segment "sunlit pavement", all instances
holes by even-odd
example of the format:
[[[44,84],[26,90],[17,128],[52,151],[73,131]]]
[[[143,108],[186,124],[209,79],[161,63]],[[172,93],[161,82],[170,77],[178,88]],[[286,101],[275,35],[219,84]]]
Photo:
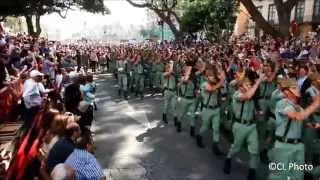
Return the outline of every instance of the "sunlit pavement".
[[[97,96],[98,111],[95,112],[95,121],[93,127],[95,144],[97,148],[96,155],[104,170],[107,175],[107,179],[118,180],[208,180],[217,179],[221,180],[228,179],[232,180],[236,179],[240,180],[246,178],[247,169],[243,163],[233,163],[232,171],[232,175],[224,175],[222,171],[224,157],[217,157],[212,154],[210,148],[211,146],[209,136],[206,139],[206,148],[202,149],[197,148],[195,144],[195,139],[190,138],[189,131],[185,125],[183,128],[183,132],[179,134],[175,132],[171,116],[168,125],[164,125],[161,121],[163,102],[161,96],[151,97],[146,97],[142,101],[138,98],[132,97],[127,102],[117,96],[117,87],[113,78],[109,75],[100,75],[97,80],[98,88],[96,96]],[[227,143],[224,143],[223,150],[227,151]]]

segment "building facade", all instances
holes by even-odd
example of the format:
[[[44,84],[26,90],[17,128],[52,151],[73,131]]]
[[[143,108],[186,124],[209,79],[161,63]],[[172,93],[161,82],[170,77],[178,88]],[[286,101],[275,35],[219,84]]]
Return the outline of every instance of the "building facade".
[[[320,24],[320,0],[300,0],[296,6],[293,9],[291,13],[291,21],[297,22],[298,26],[298,34],[302,36],[309,35],[310,32],[315,31]],[[253,36],[257,36],[262,33],[252,20],[250,15],[243,5],[240,5],[239,12],[235,27],[234,34],[236,35],[240,35],[244,33],[247,33]],[[279,26],[276,7],[273,0],[252,0],[264,18],[277,29]]]

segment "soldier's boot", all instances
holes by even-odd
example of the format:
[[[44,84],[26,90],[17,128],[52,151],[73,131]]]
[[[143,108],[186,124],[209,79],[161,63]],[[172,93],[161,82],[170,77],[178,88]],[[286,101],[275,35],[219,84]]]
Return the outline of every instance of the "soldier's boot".
[[[156,88],[152,88],[152,92],[151,96],[154,96],[156,93]]]
[[[204,148],[203,140],[201,135],[197,135],[196,138],[197,146],[200,148]]]
[[[248,172],[247,180],[256,180],[256,170],[252,168],[250,168]]]
[[[124,93],[124,99],[127,100],[128,100],[128,92],[126,90]]]
[[[181,122],[177,122],[177,124],[176,129],[179,134],[181,131]]]
[[[144,98],[144,96],[142,92],[140,92],[140,100],[143,100]]]
[[[190,128],[190,135],[191,137],[195,137],[195,128],[196,127],[192,126]]]
[[[121,94],[121,90],[119,88],[118,92],[118,96],[122,95]]]
[[[225,161],[224,168],[223,167],[223,172],[226,174],[230,174],[231,170],[231,158],[227,158]]]
[[[174,126],[177,127],[178,121],[176,115],[174,118]]]
[[[162,118],[163,122],[166,124],[168,124],[167,118],[166,114],[163,113]]]
[[[260,159],[261,163],[266,164],[270,163],[269,162],[268,155],[268,150],[267,149],[263,149],[260,153]]]
[[[223,155],[222,154],[222,153],[218,145],[218,142],[214,142],[212,145],[212,152],[217,156]]]

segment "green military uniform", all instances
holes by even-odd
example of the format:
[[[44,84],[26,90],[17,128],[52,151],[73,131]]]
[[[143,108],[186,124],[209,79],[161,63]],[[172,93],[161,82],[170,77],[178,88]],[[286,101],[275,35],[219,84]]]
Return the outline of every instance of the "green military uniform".
[[[201,117],[202,121],[200,131],[198,136],[197,137],[198,146],[203,146],[202,141],[202,137],[204,134],[208,129],[211,124],[212,128],[212,136],[213,146],[212,150],[217,154],[215,155],[219,155],[221,154],[219,149],[218,148],[218,144],[220,137],[220,110],[219,106],[218,101],[219,90],[218,89],[213,92],[208,92],[207,90],[208,82],[206,82],[201,85],[201,95],[202,99],[203,109],[201,113]]]
[[[121,60],[117,61],[118,82],[119,88],[118,92],[120,96],[121,92],[122,92],[125,98],[127,98],[128,92],[127,93],[128,87],[128,70],[127,61],[125,60]]]
[[[143,98],[144,84],[144,69],[142,63],[143,62],[138,62],[140,63],[135,64],[134,73],[134,87],[136,95],[136,97],[139,93],[142,99]]]
[[[171,109],[171,113],[175,116],[176,116],[176,112],[177,94],[177,88],[176,79],[174,75],[171,75],[167,77],[164,77],[164,104],[163,121],[166,123],[168,123],[167,119],[167,115]],[[176,124],[178,122],[175,122],[175,126]]]
[[[234,94],[237,89],[236,84],[236,80],[232,80],[232,81],[228,83],[227,102],[226,100],[227,107],[225,108],[227,112],[227,117],[223,120],[222,124],[223,126],[226,130],[231,132],[232,131],[233,119],[232,101],[233,98],[232,98]]]
[[[262,162],[266,163],[267,150],[267,146],[271,143],[268,142],[267,135],[268,126],[270,114],[270,102],[272,93],[276,88],[276,83],[274,82],[269,82],[265,81],[260,84],[258,94],[258,104],[260,109],[259,110],[263,112],[263,114],[258,116],[257,117],[257,128],[259,143],[259,148],[261,153],[260,156]]]
[[[188,120],[189,118],[189,122],[191,129],[191,131],[194,131],[195,123],[194,117],[193,115],[195,107],[195,85],[193,81],[189,80],[188,82],[182,83],[180,85],[180,95],[177,109],[178,113],[177,131],[180,132],[181,130],[181,121],[187,118]]]
[[[135,89],[135,66],[134,62],[130,61],[129,61],[127,65],[128,67],[128,87],[132,93]]]
[[[256,125],[254,120],[255,108],[254,102],[252,99],[244,101],[240,101],[240,97],[242,94],[240,90],[239,90],[234,93],[232,100],[232,107],[234,115],[234,120],[236,121],[233,125],[232,130],[234,138],[234,141],[227,155],[227,164],[231,162],[231,158],[240,151],[244,144],[246,144],[250,155],[250,161],[249,165],[251,170],[255,170],[257,166],[258,154],[258,139]],[[226,173],[229,173],[228,170],[224,169]],[[231,168],[226,168],[229,169]]]
[[[320,177],[320,164],[316,164],[320,163],[320,130],[306,126],[305,126],[303,134],[304,134],[303,137],[305,145],[305,153],[306,163],[309,164],[313,164],[314,166],[312,173],[315,178],[316,179]],[[320,110],[317,111],[310,116],[306,122],[307,123],[315,124],[320,123]],[[306,90],[306,93],[310,96],[309,101],[313,101],[312,98],[316,96],[319,96],[320,94],[319,90],[317,89],[313,86],[312,86]],[[316,163],[312,163],[314,162],[318,162]]]
[[[196,75],[196,83],[197,83],[196,87],[200,89],[202,84],[205,83],[206,79],[205,81],[205,75],[204,77],[203,73]],[[202,96],[197,96],[196,99],[195,108],[194,112],[197,113],[201,110],[202,100]]]
[[[162,74],[164,70],[164,64],[161,62],[154,62],[152,66],[152,77],[153,89],[158,90],[156,91],[160,91],[162,88],[163,80],[163,76]]]
[[[304,172],[292,169],[289,169],[289,163],[293,162],[298,165],[304,165],[304,145],[301,141],[302,129],[302,121],[294,121],[288,118],[286,113],[291,112],[298,112],[302,110],[302,108],[294,103],[287,99],[282,99],[277,103],[276,108],[275,114],[276,118],[276,141],[273,149],[269,153],[270,158],[271,162],[283,164],[287,170],[271,170],[269,176],[269,180],[281,180],[290,178],[291,179],[299,180],[303,180],[304,176]]]

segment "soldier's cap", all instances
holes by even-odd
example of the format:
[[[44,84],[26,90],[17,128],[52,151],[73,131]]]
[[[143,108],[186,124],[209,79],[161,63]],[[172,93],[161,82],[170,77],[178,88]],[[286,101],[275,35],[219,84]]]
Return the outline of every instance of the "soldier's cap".
[[[315,73],[311,73],[308,77],[312,83],[313,82],[319,80],[320,80],[320,76],[319,78],[320,74]]]
[[[280,86],[282,90],[289,89],[291,93],[292,92],[296,97],[298,97],[302,96],[300,95],[300,91],[298,87],[297,81],[295,79],[289,78],[291,79],[285,79],[281,81]]]
[[[237,86],[239,87],[246,83],[251,83],[251,81],[247,78],[240,78],[242,79],[238,79],[236,82]]]

